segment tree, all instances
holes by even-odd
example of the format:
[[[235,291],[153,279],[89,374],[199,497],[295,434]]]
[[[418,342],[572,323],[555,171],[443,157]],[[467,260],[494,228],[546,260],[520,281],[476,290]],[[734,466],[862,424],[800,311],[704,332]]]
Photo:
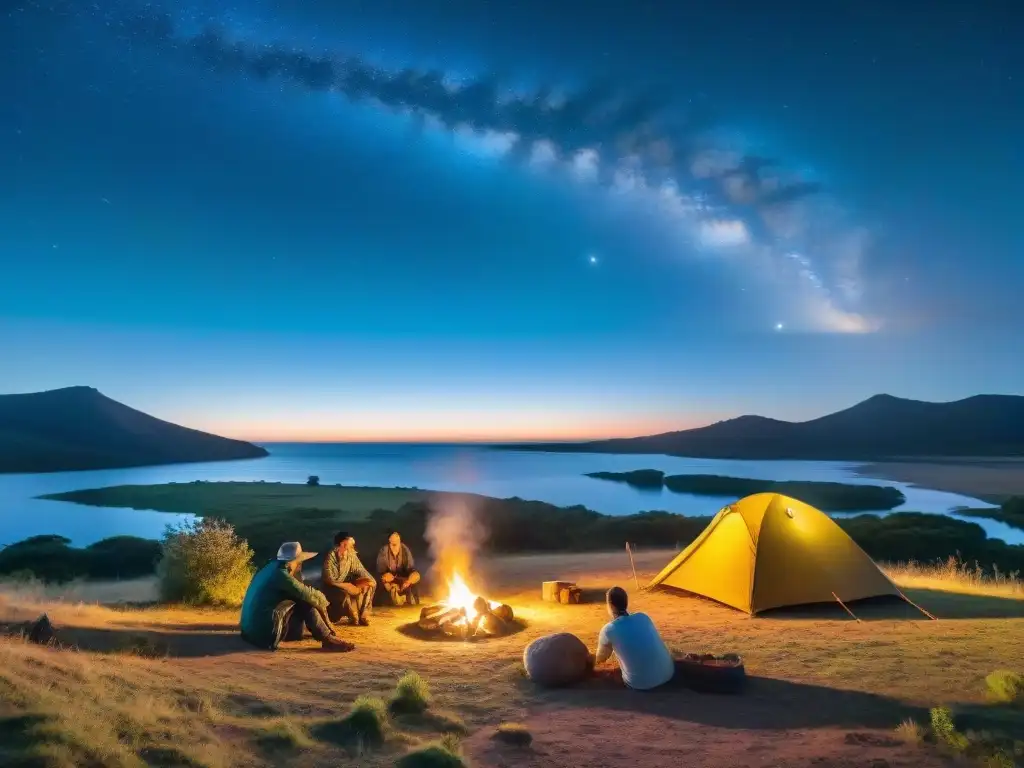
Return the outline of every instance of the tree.
[[[314,475],[310,475],[307,480],[307,486],[320,486],[320,480],[319,476]]]

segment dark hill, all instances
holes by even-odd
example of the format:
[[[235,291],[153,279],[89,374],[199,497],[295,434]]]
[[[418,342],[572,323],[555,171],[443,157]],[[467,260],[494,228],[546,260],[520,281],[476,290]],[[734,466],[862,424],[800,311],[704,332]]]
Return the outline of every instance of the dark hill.
[[[0,473],[68,471],[255,458],[269,455],[265,449],[243,441],[224,438],[166,422],[116,402],[90,387],[72,387],[38,393],[0,395]]]
[[[654,453],[705,458],[843,460],[874,460],[909,457],[1024,456],[1024,397],[1008,395],[980,395],[949,403],[922,402],[879,394],[848,409],[805,422],[788,422],[757,416],[744,416],[695,429],[649,436],[567,444],[519,445],[517,449],[579,452]]]

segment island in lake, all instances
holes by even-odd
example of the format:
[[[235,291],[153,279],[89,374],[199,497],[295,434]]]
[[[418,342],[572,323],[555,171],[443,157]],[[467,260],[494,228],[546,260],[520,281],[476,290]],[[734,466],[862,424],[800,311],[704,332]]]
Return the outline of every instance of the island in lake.
[[[269,455],[265,449],[247,442],[218,436],[164,421],[110,399],[91,387],[78,386],[36,393],[0,395],[0,473],[26,473],[105,469],[167,464],[260,458]]]
[[[659,470],[643,469],[624,472],[601,472],[587,473],[587,477],[625,483],[636,488],[652,490],[666,488],[672,492],[715,497],[740,498],[758,493],[777,493],[793,497],[827,512],[889,511],[905,503],[906,499],[903,493],[894,487],[862,484],[810,481],[777,481],[702,474],[666,475]]]

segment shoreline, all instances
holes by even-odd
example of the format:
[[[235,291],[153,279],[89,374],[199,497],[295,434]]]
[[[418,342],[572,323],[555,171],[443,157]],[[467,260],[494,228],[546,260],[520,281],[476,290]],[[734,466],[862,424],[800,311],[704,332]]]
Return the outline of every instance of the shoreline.
[[[991,504],[999,504],[1014,496],[1024,496],[1024,458],[988,459],[957,458],[953,459],[924,459],[916,461],[883,461],[858,464],[852,469],[858,477],[887,480],[905,483],[915,487],[969,496]]]

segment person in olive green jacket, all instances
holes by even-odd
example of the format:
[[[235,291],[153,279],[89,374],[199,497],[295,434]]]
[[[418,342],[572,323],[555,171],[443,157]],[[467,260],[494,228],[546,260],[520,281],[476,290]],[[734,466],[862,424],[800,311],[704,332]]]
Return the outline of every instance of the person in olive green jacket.
[[[276,650],[281,642],[302,640],[304,629],[308,629],[314,638],[320,641],[324,651],[342,652],[353,650],[355,646],[337,637],[333,628],[324,615],[329,602],[322,592],[303,583],[301,568],[304,561],[314,557],[317,553],[303,552],[299,542],[286,542],[279,548],[277,556],[256,573],[247,589],[241,611],[240,626],[242,639],[260,648]]]

